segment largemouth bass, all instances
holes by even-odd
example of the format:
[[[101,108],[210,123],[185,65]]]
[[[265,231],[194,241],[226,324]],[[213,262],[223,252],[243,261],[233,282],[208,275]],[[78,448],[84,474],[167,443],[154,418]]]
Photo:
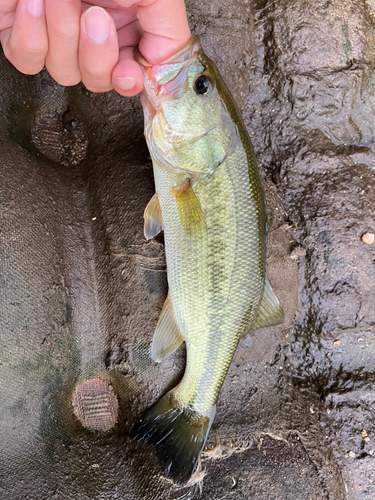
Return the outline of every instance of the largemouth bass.
[[[141,98],[145,117],[145,135],[153,163],[156,192],[145,210],[145,235],[148,240],[164,229],[169,292],[157,325],[151,348],[153,359],[159,363],[185,340],[187,356],[186,367],[182,381],[144,413],[132,429],[131,437],[154,445],[163,473],[177,484],[185,484],[193,473],[204,445],[215,414],[216,402],[222,385],[240,338],[251,331],[283,322],[283,310],[266,276],[265,266],[266,246],[266,208],[251,141],[232,97],[215,65],[202,50],[198,38],[194,37],[180,53],[163,63],[152,66],[139,57],[144,73],[145,88]]]

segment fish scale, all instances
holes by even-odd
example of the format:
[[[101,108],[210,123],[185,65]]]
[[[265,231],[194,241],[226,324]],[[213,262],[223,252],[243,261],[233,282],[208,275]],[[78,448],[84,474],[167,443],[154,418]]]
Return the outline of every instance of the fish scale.
[[[266,238],[266,208],[253,150],[248,134],[233,100],[215,65],[204,53],[197,38],[193,38],[187,47],[173,58],[155,67],[140,58],[144,70],[145,90],[142,100],[145,113],[145,135],[153,162],[156,194],[145,210],[145,234],[148,239],[164,228],[169,293],[155,332],[152,347],[153,358],[159,362],[185,341],[187,361],[183,378],[178,386],[164,396],[143,414],[132,430],[131,437],[153,444],[164,473],[178,484],[184,484],[193,472],[213,421],[217,398],[240,338],[252,330],[283,321],[282,308],[267,279],[265,268]]]

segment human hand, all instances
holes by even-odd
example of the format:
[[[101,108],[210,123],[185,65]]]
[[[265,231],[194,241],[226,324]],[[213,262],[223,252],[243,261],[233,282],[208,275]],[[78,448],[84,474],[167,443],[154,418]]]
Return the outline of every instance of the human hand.
[[[93,92],[104,92],[115,88],[121,95],[134,96],[143,89],[143,78],[140,66],[134,59],[133,50],[137,44],[142,55],[151,63],[155,64],[175,54],[187,44],[191,36],[187,21],[184,0],[89,0],[85,2],[78,0],[0,0],[0,39],[5,55],[20,72],[28,74],[37,74],[45,65],[53,78],[62,85],[70,86],[78,83],[82,80],[86,87]]]

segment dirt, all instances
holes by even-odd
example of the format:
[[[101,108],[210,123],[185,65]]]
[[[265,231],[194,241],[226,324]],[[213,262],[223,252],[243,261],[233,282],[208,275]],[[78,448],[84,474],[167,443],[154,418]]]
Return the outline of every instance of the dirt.
[[[185,359],[183,347],[157,367],[149,359],[149,345],[167,290],[165,258],[162,237],[147,243],[143,236],[143,210],[153,193],[152,167],[142,134],[143,120],[139,99],[123,99],[114,92],[94,95],[80,85],[66,89],[54,83],[45,70],[35,77],[21,75],[0,55],[0,424],[0,496],[2,500],[92,500],[253,499],[276,500],[369,500],[375,497],[374,454],[375,374],[374,370],[375,308],[375,222],[374,19],[373,2],[333,0],[312,3],[306,0],[278,1],[217,0],[207,3],[189,0],[187,4],[190,25],[220,68],[240,108],[256,151],[269,210],[268,274],[286,313],[285,324],[256,332],[241,340],[221,392],[214,425],[201,462],[196,484],[179,490],[162,478],[151,448],[129,440],[130,429],[141,412],[182,377]],[[116,412],[112,418],[105,405],[106,433],[84,428],[73,412],[72,397],[87,380],[94,380]],[[85,413],[92,401],[85,391]]]

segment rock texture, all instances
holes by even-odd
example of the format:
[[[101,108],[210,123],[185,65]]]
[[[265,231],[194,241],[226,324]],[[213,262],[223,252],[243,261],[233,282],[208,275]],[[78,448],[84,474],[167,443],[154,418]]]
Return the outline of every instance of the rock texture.
[[[215,423],[193,485],[177,490],[160,476],[156,458],[148,446],[128,440],[130,429],[141,412],[181,378],[184,367],[183,348],[156,367],[149,359],[149,345],[167,290],[163,239],[144,241],[142,211],[153,193],[152,167],[142,135],[143,119],[139,99],[124,99],[113,93],[98,95],[87,92],[82,85],[66,89],[56,85],[45,71],[35,77],[22,76],[0,55],[0,413],[0,496],[2,500],[94,500],[253,499],[262,500],[369,500],[375,497],[374,453],[375,373],[375,245],[367,235],[375,234],[375,76],[375,5],[373,1],[241,0],[202,2],[187,0],[190,25],[221,70],[238,103],[255,146],[268,203],[271,227],[268,246],[269,277],[286,311],[286,324],[256,332],[241,341],[220,395]],[[94,418],[98,403],[100,423]]]
[[[296,253],[300,278],[297,314],[286,360],[286,369],[290,379],[307,399],[314,393],[320,398],[321,428],[340,468],[347,498],[372,498],[375,494],[373,483],[373,403],[375,311],[375,245],[363,242],[363,235],[374,232],[375,219],[374,173],[375,133],[374,57],[375,51],[373,7],[370,3],[331,1],[317,3],[289,1],[285,2],[264,2],[258,5],[256,28],[258,53],[250,86],[254,90],[246,96],[247,125],[255,131],[254,140],[264,169],[275,184],[289,219],[295,225]]]

